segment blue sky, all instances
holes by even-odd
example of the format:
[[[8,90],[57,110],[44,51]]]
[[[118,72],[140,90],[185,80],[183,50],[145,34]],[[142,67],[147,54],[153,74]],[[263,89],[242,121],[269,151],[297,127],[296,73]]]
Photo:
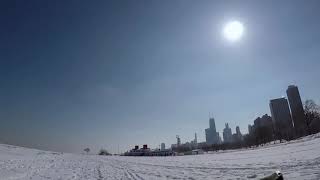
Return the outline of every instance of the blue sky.
[[[320,31],[318,1],[196,1],[42,1],[2,1],[0,7],[0,38],[0,142],[59,151],[80,152],[87,146],[96,151],[102,147],[114,152],[126,150],[136,144],[148,144],[156,148],[162,141],[169,145],[175,142],[175,136],[179,134],[183,142],[192,140],[196,131],[201,142],[205,140],[204,131],[209,125],[209,111],[216,120],[217,130],[221,133],[225,122],[229,123],[234,132],[237,124],[243,133],[247,132],[247,125],[257,117],[270,112],[268,105],[270,99],[284,96],[287,85],[294,84],[298,85],[303,100],[310,98],[319,103],[320,86],[318,82],[320,62]],[[222,36],[222,29],[225,23],[232,20],[242,21],[246,29],[242,40],[236,43],[227,42]]]

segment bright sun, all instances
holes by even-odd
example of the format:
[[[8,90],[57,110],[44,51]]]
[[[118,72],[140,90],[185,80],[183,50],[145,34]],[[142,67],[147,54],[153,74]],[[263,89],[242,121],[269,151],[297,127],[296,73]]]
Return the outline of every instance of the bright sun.
[[[238,21],[230,21],[232,22],[228,22],[225,26],[223,30],[223,33],[224,37],[230,41],[236,41],[240,39],[241,39],[242,35],[243,35],[244,27],[242,23]]]

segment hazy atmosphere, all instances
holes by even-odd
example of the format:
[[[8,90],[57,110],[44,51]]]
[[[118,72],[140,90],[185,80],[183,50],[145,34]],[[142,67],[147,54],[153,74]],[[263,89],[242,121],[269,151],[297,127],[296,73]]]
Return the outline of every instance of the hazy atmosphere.
[[[194,133],[198,133],[198,142],[205,141],[205,130],[209,125],[209,112],[215,119],[217,130],[221,134],[224,124],[228,122],[233,132],[238,124],[242,133],[248,132],[248,125],[257,117],[270,112],[269,99],[285,96],[288,85],[293,84],[298,85],[302,100],[313,99],[319,104],[320,85],[318,79],[320,75],[320,46],[319,1],[280,1],[234,1],[101,1],[0,1],[0,142],[55,151],[82,152],[84,148],[90,147],[94,153],[103,147],[112,152],[124,151],[136,144],[147,144],[152,147],[158,147],[163,141],[168,146],[176,142],[175,135],[180,135],[182,142],[193,140]],[[234,20],[241,21],[244,27],[242,40],[232,43],[223,37],[223,28],[226,22]]]

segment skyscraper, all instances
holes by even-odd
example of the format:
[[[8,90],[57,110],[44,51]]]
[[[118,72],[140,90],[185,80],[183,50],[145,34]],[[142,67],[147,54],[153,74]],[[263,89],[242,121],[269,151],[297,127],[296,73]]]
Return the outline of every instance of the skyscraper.
[[[215,119],[214,118],[210,118],[209,121],[209,128],[215,132],[216,132]]]
[[[179,136],[180,135],[176,135],[177,143],[178,148],[181,144],[181,140]]]
[[[233,139],[234,141],[238,142],[243,140],[243,137],[241,132],[239,126],[236,126],[236,133]]]
[[[216,132],[216,129],[215,122],[214,118],[210,118],[209,121],[209,128],[205,129],[206,139],[206,143],[209,144],[220,144],[221,140],[221,139],[218,132]]]
[[[261,117],[259,117],[254,120],[254,124],[255,128],[266,127],[271,127],[271,129],[273,125],[272,118],[273,117],[271,117],[266,114]]]
[[[258,143],[265,143],[273,140],[275,135],[273,122],[272,117],[271,117],[267,114],[266,114],[261,117],[257,117],[254,121],[254,123],[251,129],[250,135],[251,134],[255,137],[255,141]]]
[[[248,127],[248,132],[251,136],[253,130],[253,126],[249,124]]]
[[[298,137],[299,135],[299,137],[307,134],[307,129],[305,119],[304,111],[298,88],[297,86],[291,85],[289,85],[287,90],[286,92],[288,97],[291,113],[292,118],[294,125],[295,132]]]
[[[232,135],[232,131],[227,122],[225,125],[225,127],[223,131],[223,138],[225,143],[231,143],[233,139]]]
[[[161,149],[162,151],[165,150],[165,143],[161,143]]]
[[[280,98],[276,99],[270,100],[270,105],[269,103],[271,113],[272,115],[272,120],[275,126],[275,132],[278,137],[282,139],[291,139],[292,137],[293,126],[292,122],[289,108],[287,99],[283,98]]]

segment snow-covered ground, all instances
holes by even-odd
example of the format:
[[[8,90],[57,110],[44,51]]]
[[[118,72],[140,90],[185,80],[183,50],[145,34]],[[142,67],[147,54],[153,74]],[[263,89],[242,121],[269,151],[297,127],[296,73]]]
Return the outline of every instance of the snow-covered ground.
[[[276,170],[280,170],[284,175],[285,179],[320,179],[320,133],[297,140],[280,144],[273,144],[255,149],[227,151],[209,154],[190,156],[162,157],[131,157],[83,155],[50,152],[5,145],[0,145],[0,179],[61,179],[65,180],[70,179],[176,179],[216,179],[220,178],[225,179],[258,179],[271,174]]]

